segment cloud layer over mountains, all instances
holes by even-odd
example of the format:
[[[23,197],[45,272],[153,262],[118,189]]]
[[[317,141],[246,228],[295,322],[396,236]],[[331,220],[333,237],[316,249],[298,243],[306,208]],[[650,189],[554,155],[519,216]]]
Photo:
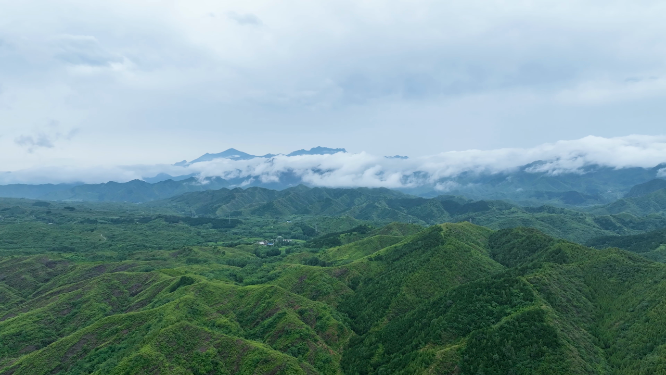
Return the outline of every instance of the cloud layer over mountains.
[[[99,183],[110,181],[122,182],[152,177],[161,173],[173,176],[196,175],[204,184],[207,177],[217,177],[237,181],[240,186],[248,185],[254,182],[275,183],[288,179],[295,183],[303,183],[314,186],[411,188],[428,185],[442,191],[450,189],[450,180],[464,173],[491,174],[516,171],[523,166],[526,172],[555,174],[572,173],[584,173],[587,166],[599,166],[619,169],[633,167],[651,168],[666,162],[666,136],[651,136],[634,135],[625,137],[607,138],[590,136],[580,139],[544,144],[531,148],[509,148],[490,150],[472,150],[457,152],[444,152],[436,155],[406,159],[388,158],[367,153],[349,153],[341,152],[325,155],[311,155],[259,157],[243,160],[221,158],[182,166],[170,165],[140,165],[92,168],[61,167],[57,168],[32,168],[0,174],[0,184],[25,183],[70,183],[74,182]]]
[[[355,152],[366,151],[376,155],[433,155],[441,150],[492,149],[504,147],[525,147],[561,139],[576,139],[591,134],[612,138],[632,133],[660,134],[666,114],[665,22],[666,2],[651,0],[573,0],[515,1],[493,0],[444,1],[428,0],[400,1],[303,0],[261,1],[172,0],[165,3],[146,0],[49,0],[3,1],[0,28],[0,165],[12,171],[58,159],[89,165],[130,164],[139,159],[148,164],[167,163],[205,150],[218,150],[235,147],[249,153],[281,152],[321,143],[342,145]],[[60,124],[57,132],[49,130],[53,122]],[[66,136],[76,129],[76,137]]]

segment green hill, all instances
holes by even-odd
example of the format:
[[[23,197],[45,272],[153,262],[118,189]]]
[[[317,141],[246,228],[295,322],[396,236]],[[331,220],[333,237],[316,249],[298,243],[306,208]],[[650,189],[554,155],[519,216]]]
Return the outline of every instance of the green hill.
[[[135,272],[139,265],[131,262],[119,264],[75,265],[63,260],[41,257],[7,259],[0,263],[3,286],[24,298],[25,302],[3,307],[3,315],[0,319],[0,368],[3,374],[86,373],[95,368],[98,373],[140,373],[160,369],[169,373],[186,373],[195,369],[195,373],[231,373],[248,368],[267,373],[338,373],[339,352],[351,333],[328,306],[306,299],[275,286],[235,286],[228,283],[211,281],[195,276],[171,276],[158,272]],[[25,281],[26,273],[35,275]]]
[[[619,248],[640,254],[648,258],[666,263],[666,229],[661,229],[641,234],[622,236],[605,236],[597,237],[587,241],[586,245],[600,249],[611,248]]]
[[[368,222],[388,223],[394,221],[407,222],[429,225],[445,222],[457,222],[468,221],[495,229],[511,228],[521,226],[536,228],[552,236],[582,242],[601,236],[637,234],[666,226],[666,217],[660,215],[646,216],[644,211],[622,205],[623,200],[606,207],[598,207],[590,212],[584,212],[548,206],[524,207],[501,201],[472,201],[460,197],[442,196],[429,199],[410,196],[386,189],[344,189],[310,188],[300,186],[280,191],[257,188],[207,191],[189,193],[164,201],[151,204],[156,207],[166,207],[183,215],[191,212],[214,217],[240,217],[287,218],[298,216],[344,216]],[[655,197],[653,213],[660,212],[658,202],[661,197]],[[648,199],[649,195],[638,199]]]
[[[590,211],[597,214],[611,214],[628,213],[637,216],[643,216],[651,214],[663,214],[666,210],[666,189],[661,189],[643,195],[621,199],[602,207]]]
[[[589,165],[572,172],[554,174],[541,169],[549,169],[544,161],[536,161],[512,171],[489,173],[478,173],[466,172],[450,178],[437,180],[430,183],[410,183],[400,191],[423,197],[433,197],[441,193],[437,186],[447,185],[454,188],[449,194],[464,196],[476,200],[507,200],[529,206],[551,205],[567,207],[585,207],[612,202],[628,194],[643,194],[654,190],[654,179],[659,177],[664,165],[658,165],[651,168],[617,168]],[[208,178],[202,181],[193,174],[174,176],[162,173],[152,177],[122,183],[112,182],[97,184],[49,184],[35,185],[17,184],[0,186],[0,197],[97,202],[131,202],[138,203],[170,198],[183,193],[218,189],[224,187],[245,187],[256,186],[281,190],[292,188],[298,184],[307,183],[307,178],[291,171],[272,175],[270,179],[261,176],[229,177],[225,179],[218,177]],[[234,149],[230,149],[218,154],[207,154],[190,162],[183,161],[174,165],[185,166],[215,159],[247,160],[257,157]],[[345,150],[318,147],[310,150],[298,150],[287,156],[294,156],[309,154],[329,154]],[[315,168],[310,171],[313,175],[321,175],[329,172]],[[428,176],[422,172],[415,172],[416,181]],[[270,158],[277,155],[265,154],[263,158]],[[184,169],[182,173],[192,173]],[[636,183],[646,183],[642,187]]]
[[[499,201],[470,201],[459,197],[415,198],[385,189],[310,189],[303,186],[280,192],[260,188],[223,190],[186,195],[148,205],[0,200],[0,375],[37,374],[404,374],[490,375],[523,374],[660,374],[666,367],[666,264],[653,261],[666,259],[663,215],[596,214],[551,207],[520,207]],[[438,217],[450,222],[423,226]],[[178,214],[183,207],[195,211],[195,215]],[[395,216],[407,221],[388,223]],[[572,241],[588,241],[589,248]]]
[[[665,189],[666,187],[666,180],[660,179],[654,179],[644,183],[633,186],[630,190],[625,196],[625,198],[640,197],[649,194],[658,190]]]
[[[343,370],[348,374],[372,373],[551,374],[607,374],[658,373],[664,364],[662,347],[666,342],[660,332],[666,327],[662,299],[646,300],[643,296],[656,296],[666,285],[666,267],[621,251],[599,251],[556,240],[530,230],[502,230],[489,235],[486,249],[492,257],[513,268],[497,267],[485,276],[459,285],[443,283],[441,289],[431,289],[407,310],[388,319],[372,319],[375,323],[358,328],[343,358]],[[388,279],[383,286],[388,288]]]
[[[51,191],[40,196],[38,198],[47,200],[62,201],[119,202],[129,202],[136,203],[145,202],[168,198],[177,195],[193,191],[199,191],[228,186],[228,182],[219,178],[208,179],[204,184],[193,178],[176,181],[170,179],[152,184],[141,180],[135,180],[124,183],[111,182],[100,184],[86,184],[72,187],[68,189]]]

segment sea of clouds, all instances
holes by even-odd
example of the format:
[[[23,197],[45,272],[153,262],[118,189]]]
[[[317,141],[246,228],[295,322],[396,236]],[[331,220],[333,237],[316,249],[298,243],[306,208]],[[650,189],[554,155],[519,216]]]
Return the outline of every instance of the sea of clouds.
[[[440,190],[449,190],[452,179],[462,173],[485,174],[509,173],[524,168],[527,172],[553,174],[584,173],[585,168],[593,165],[618,169],[634,167],[652,168],[666,162],[666,136],[631,135],[622,137],[608,138],[590,136],[575,140],[567,140],[544,144],[530,148],[506,148],[490,150],[475,150],[443,152],[435,155],[405,159],[388,158],[363,152],[326,155],[279,156],[246,160],[219,159],[184,166],[164,165],[139,165],[91,168],[63,167],[36,167],[0,174],[0,184],[15,184],[68,183],[81,182],[86,183],[121,182],[152,177],[161,173],[173,176],[196,175],[204,184],[206,178],[217,177],[239,181],[241,186],[253,183],[277,183],[286,175],[312,186],[333,187],[366,187],[411,188],[428,185]],[[658,172],[660,176],[666,176],[666,167]]]

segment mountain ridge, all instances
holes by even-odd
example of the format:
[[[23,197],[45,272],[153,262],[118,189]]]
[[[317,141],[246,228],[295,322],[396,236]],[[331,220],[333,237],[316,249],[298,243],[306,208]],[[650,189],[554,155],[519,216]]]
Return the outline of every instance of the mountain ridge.
[[[491,174],[463,173],[457,177],[441,181],[394,189],[407,194],[428,198],[433,198],[443,194],[461,196],[475,200],[507,200],[519,205],[537,207],[545,204],[554,206],[598,210],[621,199],[645,199],[663,180],[655,179],[659,172],[657,168],[628,168],[619,170],[603,167],[587,168],[584,175],[574,173],[553,175],[540,172],[528,172],[530,165],[512,173],[504,172]],[[103,184],[86,184],[0,185],[0,197],[58,200],[87,201],[124,201],[141,203],[168,198],[186,192],[218,189],[224,187],[259,187],[282,190],[303,184],[315,187],[297,170],[287,170],[269,178],[251,177],[232,172],[227,178],[214,177],[202,178],[198,172],[174,176],[163,173],[150,178],[143,178],[144,184],[139,185],[134,181],[122,183],[110,182]],[[316,176],[327,177],[327,170],[312,170]],[[640,207],[633,209],[632,214],[645,214]],[[650,189],[644,190],[643,183],[652,184]],[[643,191],[639,196],[633,197],[637,190]],[[234,149],[230,154],[237,155]]]
[[[271,158],[279,155],[283,155],[285,154],[267,154],[259,156],[246,153],[233,148],[230,148],[222,152],[213,154],[207,153],[189,162],[185,160],[174,164],[176,166],[188,166],[197,163],[211,161],[217,159],[244,160],[250,160],[256,158]],[[321,155],[334,154],[340,152],[346,153],[347,152],[345,148],[332,148],[317,146],[308,150],[302,149],[294,151],[285,155],[287,157],[306,155]]]

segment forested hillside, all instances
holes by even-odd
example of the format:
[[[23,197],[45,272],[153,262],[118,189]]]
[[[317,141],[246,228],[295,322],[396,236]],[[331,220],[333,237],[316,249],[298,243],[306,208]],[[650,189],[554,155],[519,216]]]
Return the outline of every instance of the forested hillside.
[[[576,211],[548,206],[524,207],[501,201],[475,201],[453,196],[420,198],[385,189],[331,189],[299,187],[278,191],[256,188],[195,192],[148,204],[55,202],[0,198],[0,374],[422,374],[656,374],[666,367],[666,296],[666,235],[666,218],[659,213],[641,214]],[[653,199],[658,191],[628,200]]]
[[[182,215],[190,213],[210,217],[243,217],[288,218],[292,216],[343,216],[365,221],[382,222],[400,221],[430,225],[438,223],[467,221],[495,229],[511,228],[518,226],[533,227],[554,236],[580,242],[587,241],[600,236],[637,234],[666,227],[666,219],[657,208],[648,212],[637,210],[626,211],[611,208],[623,200],[607,207],[600,206],[589,212],[549,206],[525,207],[503,201],[475,201],[459,197],[444,195],[429,199],[411,196],[387,189],[346,189],[312,188],[299,186],[279,191],[257,188],[242,189],[238,188],[188,193],[163,201],[151,203],[150,206],[171,210]]]
[[[369,222],[301,217],[301,223],[257,217],[198,220],[154,211],[152,217],[132,206],[66,206],[44,202],[8,205],[6,201],[0,228],[2,236],[0,270],[0,374],[197,374],[220,373],[288,374],[380,374],[384,373],[497,374],[654,374],[664,367],[666,316],[662,310],[666,288],[666,266],[618,249],[598,250],[548,236],[535,229],[519,228],[496,231],[466,222],[431,226],[397,223],[382,226]],[[257,238],[290,238],[273,247],[257,245]]]
[[[634,235],[616,236],[605,236],[597,237],[587,241],[587,245],[593,247],[602,249],[609,248],[619,248],[640,254],[645,257],[663,262],[666,262],[666,228]]]
[[[627,213],[640,216],[652,214],[663,213],[666,209],[666,189],[661,189],[638,196],[621,199],[610,204],[592,210],[590,211],[599,214],[608,214]]]
[[[625,198],[640,197],[649,194],[658,190],[665,189],[666,187],[666,180],[662,179],[654,179],[647,182],[633,186],[630,190],[625,196]]]

